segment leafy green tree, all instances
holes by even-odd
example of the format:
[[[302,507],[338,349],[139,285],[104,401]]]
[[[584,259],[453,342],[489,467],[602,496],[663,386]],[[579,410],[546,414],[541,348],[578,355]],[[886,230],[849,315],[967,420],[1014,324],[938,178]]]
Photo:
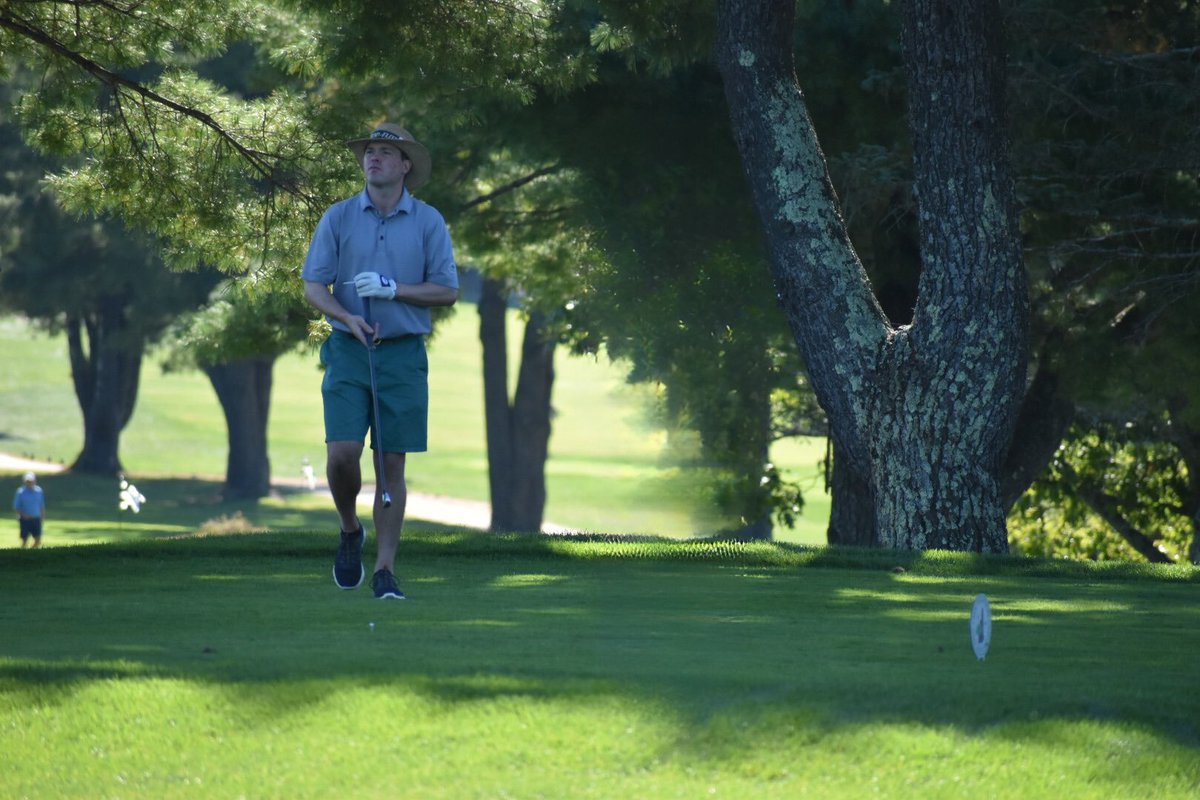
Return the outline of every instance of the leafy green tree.
[[[181,318],[171,331],[173,337],[166,365],[167,370],[198,368],[209,378],[225,416],[228,446],[223,496],[230,499],[257,499],[270,494],[270,463],[267,437],[274,365],[279,356],[295,348],[309,325],[307,311],[289,300],[288,293],[257,285],[253,280],[222,283],[205,307]]]
[[[663,411],[668,424],[698,433],[699,447],[688,466],[709,476],[718,519],[745,538],[769,537],[774,500],[790,491],[769,464],[768,446],[777,434],[771,395],[798,367],[766,277],[763,259],[739,165],[723,112],[719,78],[710,66],[679,67],[665,75],[633,73],[616,55],[606,57],[596,84],[565,98],[548,99],[531,109],[542,127],[538,144],[556,154],[578,176],[574,224],[591,232],[602,257],[594,261],[580,286],[570,316],[576,348],[598,350],[631,365],[630,379],[662,385]],[[791,510],[799,503],[795,491],[782,507]]]
[[[234,1],[180,6],[173,3],[114,3],[80,9],[75,3],[0,3],[0,38],[12,60],[39,65],[39,91],[26,94],[17,108],[29,140],[44,151],[65,156],[86,151],[84,166],[51,177],[60,197],[81,216],[109,212],[158,234],[160,249],[174,269],[207,271],[209,263],[236,274],[254,270],[254,278],[225,292],[181,339],[196,350],[184,355],[176,347],[172,365],[195,364],[207,373],[225,413],[230,442],[225,491],[232,497],[260,497],[270,489],[266,437],[272,365],[288,336],[296,344],[304,335],[298,281],[273,277],[278,270],[292,276],[325,198],[345,184],[345,170],[325,166],[318,154],[329,144],[309,125],[305,100],[245,42],[248,37],[267,41],[295,33],[295,20],[276,8]],[[293,47],[293,62],[304,55]],[[277,294],[266,298],[264,284]]]
[[[42,76],[39,92],[26,94],[18,110],[30,141],[45,151],[65,155],[87,151],[89,158],[80,169],[53,178],[61,198],[81,214],[107,210],[160,235],[170,265],[183,269],[209,263],[236,274],[255,269],[265,284],[289,286],[272,273],[294,274],[317,218],[327,204],[358,189],[340,140],[361,132],[367,99],[359,100],[347,79],[365,50],[356,47],[342,69],[343,93],[336,82],[315,79],[324,72],[324,55],[304,39],[304,21],[294,12],[300,5],[210,1],[187,6],[153,1],[146,3],[113,3],[83,8],[73,3],[0,3],[0,45],[15,57],[39,65]],[[450,25],[437,36],[418,35],[415,41],[438,42],[436,63],[452,71],[453,52],[476,51],[494,15],[493,3],[449,4],[409,16],[415,27]],[[271,48],[308,84],[299,92],[268,81],[269,91],[230,93],[229,71],[210,67],[225,57],[229,42],[250,39]],[[188,339],[199,350],[191,358],[208,371],[228,416],[235,393],[223,389],[228,371],[216,357],[223,352],[237,355],[244,369],[251,357],[235,332],[222,341],[214,321],[245,317],[224,302],[197,323]],[[527,33],[520,14],[502,29],[512,36],[510,56],[520,61],[539,24],[535,16]],[[266,455],[259,464],[227,477],[227,488],[254,493]],[[270,391],[260,360],[245,385]],[[375,63],[393,62],[395,41],[387,39],[388,57]],[[231,439],[230,470],[241,460]],[[514,84],[506,77],[481,91]],[[457,44],[444,34],[458,30],[464,37]],[[381,103],[368,111],[373,115],[390,110]],[[287,291],[298,300],[298,280]],[[257,415],[265,435],[265,412]],[[258,355],[273,360],[270,349]],[[370,36],[371,24],[359,28]]]
[[[530,306],[529,320],[577,350],[605,352],[632,365],[631,379],[656,381],[665,386],[669,421],[701,432],[703,456],[696,465],[719,477],[715,488],[734,527],[770,526],[764,494],[786,492],[780,481],[764,484],[772,425],[771,383],[786,371],[774,368],[788,353],[763,354],[764,331],[773,324],[777,341],[784,330],[764,282],[765,314],[750,308],[735,319],[721,301],[744,288],[737,246],[758,252],[755,237],[734,237],[737,202],[722,202],[720,180],[704,181],[701,170],[685,168],[724,151],[729,156],[723,173],[741,182],[726,129],[711,130],[703,113],[687,108],[697,98],[670,92],[675,82],[628,79],[617,73],[605,83],[559,98],[546,98],[512,115],[508,150],[531,162],[553,163],[555,171],[501,205],[457,218],[456,227],[489,275],[502,276]],[[709,77],[708,96],[719,98],[719,85]],[[677,145],[680,132],[690,139],[685,149]],[[573,121],[594,115],[585,129]],[[515,402],[529,396],[518,388]]]
[[[554,349],[562,336],[555,320],[572,293],[572,276],[588,256],[575,247],[584,237],[566,230],[563,209],[572,176],[540,152],[530,159],[512,145],[514,131],[509,114],[547,86],[565,87],[588,78],[585,62],[571,55],[561,58],[550,30],[553,15],[536,7],[478,2],[401,3],[397,13],[381,18],[372,4],[301,2],[295,4],[321,20],[315,49],[346,85],[352,81],[356,89],[328,100],[338,116],[361,120],[398,118],[435,149],[437,178],[421,194],[445,213],[452,226],[458,259],[485,272],[480,314],[493,530],[540,530],[546,501],[544,472],[551,432]],[[515,391],[509,392],[505,311],[512,297],[520,297],[526,325]]]
[[[668,237],[640,231],[625,236],[616,194],[598,190],[606,186],[623,186],[621,168],[636,176],[646,163],[636,161],[640,151],[617,136],[589,139],[588,133],[605,130],[605,114],[619,120],[622,102],[656,92],[655,83],[699,86],[714,31],[711,6],[666,0],[653,4],[583,2],[549,6],[498,5],[486,2],[403,3],[394,17],[382,21],[368,3],[340,3],[333,7],[305,0],[275,7],[234,3],[203,3],[202,18],[170,4],[148,3],[149,15],[131,16],[132,7],[116,4],[88,9],[84,28],[62,24],[72,4],[0,3],[0,29],[15,52],[30,44],[55,54],[40,93],[25,100],[22,112],[37,141],[49,148],[87,147],[96,156],[85,169],[59,179],[61,194],[79,208],[111,208],[164,234],[175,245],[168,253],[174,264],[212,262],[236,270],[298,263],[314,216],[330,199],[353,189],[338,161],[321,155],[338,151],[337,139],[358,130],[358,121],[369,115],[400,110],[440,140],[459,144],[446,161],[453,177],[434,198],[443,207],[477,213],[457,215],[456,226],[473,257],[503,250],[518,237],[525,239],[515,259],[496,258],[492,273],[527,298],[537,298],[528,318],[581,343],[606,334],[598,321],[588,323],[588,302],[613,300],[613,287],[631,286],[630,298],[655,294],[624,275],[636,249],[653,246],[668,257],[653,262],[670,266],[655,277],[660,284],[676,283],[656,296],[686,331],[711,331],[707,348],[650,324],[627,351],[640,359],[641,374],[672,382],[672,411],[706,431],[703,437],[717,455],[730,451],[726,443],[736,443],[747,465],[763,462],[760,435],[720,426],[721,416],[750,423],[749,431],[786,427],[774,411],[792,368],[784,367],[762,384],[773,389],[741,392],[752,383],[729,380],[730,389],[706,398],[702,389],[714,379],[726,380],[738,365],[766,364],[769,372],[786,349],[767,343],[767,360],[757,363],[744,348],[756,338],[741,321],[723,334],[713,327],[705,309],[688,318],[708,286],[722,293],[741,288],[735,266],[752,268],[754,257],[745,258],[743,247],[685,243],[677,257],[669,252]],[[865,140],[831,159],[830,173],[842,191],[845,217],[826,228],[837,233],[839,223],[857,245],[848,262],[861,258],[873,278],[874,299],[853,287],[862,271],[850,264],[846,298],[854,296],[877,322],[889,345],[917,343],[919,352],[900,354],[898,349],[888,352],[896,376],[936,385],[940,369],[979,366],[944,360],[935,368],[933,346],[950,340],[939,335],[971,324],[955,318],[955,325],[941,326],[944,307],[930,300],[963,274],[937,261],[936,245],[948,250],[957,242],[929,234],[929,209],[939,201],[935,193],[924,190],[920,205],[888,189],[903,181],[894,167],[907,145],[894,134],[878,141],[898,144],[896,153]],[[978,455],[984,465],[984,507],[989,505],[993,481],[1003,508],[1017,495],[1012,489],[1028,483],[1065,429],[1079,386],[1067,365],[1083,363],[1056,346],[1079,330],[1104,318],[1064,315],[1064,325],[1045,324],[1052,314],[1038,316],[1034,342],[1036,377],[1015,411],[1006,387],[993,387],[1004,400],[986,407],[999,411],[997,431],[1014,418],[1021,431],[1043,431],[1037,437],[1017,436],[1000,457],[990,434],[972,441],[975,452],[959,460],[962,469]],[[1099,293],[1081,259],[1063,259],[1073,253],[1084,254],[1102,238],[1128,263],[1129,244],[1151,240],[1138,226],[1114,227],[1122,215],[1103,221],[1090,232],[1076,224],[1087,204],[1054,202],[1058,185],[1052,180],[1039,187],[1027,184],[1051,202],[1029,205],[1041,210],[1041,216],[1025,215],[1035,246],[1031,261],[1039,278],[1035,286],[1042,309],[1054,306],[1062,286],[1085,287],[1068,306],[1072,315],[1122,299],[1124,292]],[[220,51],[232,32],[272,44],[308,83],[301,93],[280,91],[245,100],[230,97],[221,86],[199,79],[191,68]],[[879,484],[887,478],[863,459],[863,438],[847,435],[834,424],[838,456],[834,459],[835,509],[831,538],[842,520],[847,541],[869,529],[871,542],[881,524],[877,514]],[[1060,93],[1069,105],[1082,96],[1077,89],[1103,83],[1096,78],[1109,64],[1136,76],[1147,64],[1186,65],[1187,48],[1153,45],[1154,36],[1142,34],[1135,52],[1115,57],[1089,40],[1083,50],[1096,55],[1096,68],[1080,69],[1048,48],[1036,51],[1054,56],[1041,62],[1021,56],[1049,76],[1049,66],[1065,64],[1063,76],[1072,80],[1046,79],[1072,91]],[[1070,31],[1075,19],[1091,14],[1098,23],[1080,29],[1121,38],[1148,21],[1155,32],[1167,29],[1193,10],[1190,3],[1172,10],[1164,3],[1111,4],[1102,15],[1083,2],[1044,8],[1050,19],[1059,12],[1064,24],[1039,26],[1038,31]],[[844,101],[851,93],[837,90],[838,70],[817,70],[815,63],[800,61],[810,89],[805,109],[836,142],[851,140],[843,131],[864,127],[859,122],[868,118],[872,129],[886,130],[885,114],[863,111],[869,104]],[[803,47],[795,49],[796,26],[789,24],[794,11],[811,28],[816,4],[785,9],[788,19],[771,21],[773,58],[792,44],[794,50],[808,55],[822,38],[816,35]],[[551,286],[518,262],[538,248],[530,243],[540,235],[547,244],[543,250],[567,254],[558,260],[560,281]],[[543,207],[525,201],[527,190],[573,182],[589,200],[584,209],[547,198]],[[1174,171],[1184,179],[1172,179],[1169,164],[1143,185],[1160,187],[1163,196],[1173,194],[1177,208],[1186,206],[1190,186],[1187,168]],[[895,67],[885,58],[869,69],[865,81],[892,99],[898,96]],[[1156,242],[1186,241],[1187,224],[1175,225],[1176,234],[1170,234],[1171,216],[1159,213],[1153,217]],[[643,200],[640,205],[642,219],[677,224],[678,213]],[[313,40],[295,36],[302,23],[296,11],[327,20],[316,29],[329,33]],[[553,367],[545,361],[524,373],[545,388],[552,383]],[[917,136],[917,183],[930,178],[929,158]],[[1074,237],[1076,251],[1047,246],[1044,262],[1036,253],[1037,242],[1051,242]],[[87,88],[81,74],[107,87],[99,107]],[[548,420],[549,392],[519,393],[540,399],[534,403]],[[859,202],[846,188],[872,186],[867,205]],[[1070,143],[1058,150],[1046,149],[1055,159],[1086,148]],[[146,192],[145,175],[155,175],[155,188],[166,187],[166,196]],[[1117,150],[1093,147],[1110,164],[1120,164]],[[1115,179],[1100,184],[1129,195],[1129,182]],[[832,30],[853,31],[855,15],[846,15]],[[1137,317],[1154,319],[1155,306],[1141,301]],[[808,367],[827,376],[813,383],[832,382],[829,363]],[[691,187],[663,169],[664,186]],[[726,368],[690,371],[677,367],[690,361],[706,368],[723,363]],[[1083,170],[1074,179],[1085,187],[1099,175]],[[1187,112],[1177,126],[1165,120],[1160,130],[1186,128]],[[731,458],[732,473],[756,474]],[[762,369],[746,368],[747,380],[762,379]],[[905,220],[890,226],[871,225],[873,219]],[[915,234],[918,211],[925,212],[922,234]],[[591,276],[595,295],[576,279]],[[788,282],[776,276],[785,299],[789,299]],[[913,269],[921,253],[926,256],[924,272]],[[904,4],[904,17],[925,13]],[[952,120],[933,119],[930,130],[946,131],[936,126]],[[1025,113],[1021,121],[1038,120],[1037,113]],[[1074,118],[1088,128],[1088,113]],[[856,515],[852,509],[871,508],[869,515]],[[631,87],[636,91],[623,95],[613,89]],[[1124,220],[1139,218],[1126,207]],[[970,439],[977,430],[955,431]],[[992,105],[988,105],[985,124],[991,122]],[[550,258],[529,260],[543,267]],[[1154,104],[1164,98],[1147,91]],[[663,357],[674,349],[679,361]],[[1017,36],[1017,45],[1035,37]],[[707,168],[710,161],[688,159]],[[838,119],[852,120],[839,130]],[[702,109],[710,102],[703,98],[697,105]],[[1042,282],[1042,262],[1049,278]],[[693,152],[716,152],[698,146]],[[605,259],[592,257],[602,248]],[[649,76],[645,83],[629,77]],[[145,29],[133,23],[151,21]],[[850,358],[851,366],[867,364]],[[590,147],[592,159],[581,157]],[[742,517],[754,521],[756,511]],[[1036,438],[1037,447],[1023,445]],[[146,71],[134,79],[134,69]],[[553,217],[553,225],[538,227]],[[868,237],[860,231],[875,228]],[[580,333],[580,325],[594,330]]]
[[[195,65],[223,53],[229,42],[251,38],[265,39],[287,29],[291,19],[262,5],[240,0],[207,0],[185,4],[152,0],[138,3],[0,2],[0,47],[13,60],[38,66],[38,90],[26,93],[16,107],[27,141],[42,151],[65,158],[85,152],[88,159],[51,179],[64,205],[82,215],[111,213],[133,227],[153,231],[163,245],[164,258],[171,267],[192,268],[202,264],[241,273],[256,265],[295,263],[326,200],[346,184],[346,174],[323,159],[329,143],[307,123],[305,98],[287,89],[244,100],[196,74]]]
[[[1015,551],[1030,555],[1098,560],[1140,558],[1159,564],[1195,558],[1189,553],[1194,537],[1194,523],[1187,511],[1196,507],[1196,490],[1187,476],[1197,465],[1186,463],[1181,451],[1163,434],[1164,419],[1122,423],[1096,421],[1073,428],[1035,489],[1021,498],[1012,513],[1012,538]]]
[[[1085,0],[1074,3],[1021,3],[1005,11],[1012,49],[1008,69],[1014,136],[1014,165],[1021,205],[1025,252],[1033,283],[1032,373],[1001,475],[1002,504],[1009,508],[1045,469],[1074,420],[1102,417],[1141,418],[1149,407],[1162,410],[1196,374],[1182,354],[1195,350],[1194,333],[1170,309],[1181,306],[1196,286],[1194,235],[1200,119],[1195,71],[1187,68],[1197,40],[1197,4],[1149,3],[1101,4]],[[886,147],[867,146],[831,159],[830,170],[841,197],[847,225],[888,318],[895,324],[908,324],[917,293],[918,262],[901,256],[916,252],[916,211],[905,136],[880,136]],[[841,530],[870,529],[869,486],[834,455],[831,542]],[[895,75],[877,70],[866,83],[876,92],[895,94]],[[1144,367],[1150,363],[1172,364],[1155,379]],[[1140,376],[1113,365],[1138,365]],[[1014,517],[1014,543],[1022,534]],[[1178,419],[1170,430],[1185,430]]]
[[[1140,316],[1133,309],[1110,329],[1099,345],[1112,359],[1103,370],[1073,374],[1073,390],[1079,394],[1071,433],[1057,450],[1048,470],[1013,510],[1012,535],[1015,547],[1040,554],[1112,558],[1137,554],[1151,561],[1198,560],[1200,553],[1200,409],[1192,399],[1195,377],[1200,369],[1200,353],[1195,346],[1200,330],[1190,305],[1180,301],[1159,306],[1148,297],[1141,300],[1157,312],[1151,320]]]
[[[1028,262],[1034,277],[1036,369],[1055,383],[1054,404],[1071,410],[1060,419],[1076,423],[1047,474],[1014,512],[1014,543],[1026,546],[1031,509],[1056,503],[1057,517],[1109,530],[1095,534],[1096,541],[1124,541],[1125,551],[1160,559],[1164,550],[1177,557],[1188,549],[1169,544],[1175,530],[1194,528],[1200,501],[1196,496],[1195,430],[1200,423],[1187,399],[1198,390],[1197,328],[1188,309],[1200,288],[1200,253],[1195,246],[1200,204],[1200,81],[1193,64],[1200,38],[1200,3],[1078,1],[1065,3],[1024,2],[1011,11],[1014,51],[1011,79],[1018,129],[1016,157],[1020,166]],[[1127,454],[1136,451],[1155,464],[1157,478],[1134,492]],[[1042,537],[1047,547],[1074,553],[1081,536]]]
[[[605,18],[594,26],[591,41],[605,53],[596,85],[541,112],[542,119],[564,119],[554,148],[587,178],[586,222],[596,228],[609,266],[589,275],[594,303],[580,303],[584,329],[633,366],[632,377],[662,384],[668,420],[700,433],[699,463],[717,477],[713,487],[721,510],[741,537],[770,536],[772,514],[785,525],[800,504],[799,492],[768,462],[768,446],[781,436],[824,431],[824,417],[815,403],[771,284],[764,247],[726,111],[723,85],[710,54],[716,24],[711,5],[663,3],[651,7],[601,2]],[[795,54],[820,85],[809,94],[809,105],[827,132],[837,164],[852,164],[853,153],[894,137],[902,92],[890,95],[860,86],[896,69],[893,14],[883,3],[837,4],[799,4],[794,35]],[[875,222],[864,213],[857,222],[869,231]],[[892,251],[876,233],[881,250]]]
[[[41,179],[49,164],[29,156],[11,126],[0,126],[0,148],[5,166],[0,182],[0,196],[6,198],[0,215],[9,238],[0,261],[0,304],[8,311],[21,313],[48,331],[66,333],[74,390],[83,414],[83,445],[71,468],[85,473],[116,474],[121,470],[119,440],[134,411],[142,364],[147,347],[158,339],[176,315],[201,303],[217,278],[205,270],[182,275],[166,270],[153,245],[112,219],[79,220],[61,211],[53,194],[42,190]]]
[[[44,67],[41,91],[23,100],[19,111],[31,142],[47,151],[65,154],[86,151],[90,158],[82,168],[53,178],[62,198],[81,213],[105,208],[162,236],[171,266],[186,268],[209,263],[234,273],[255,270],[279,287],[272,273],[294,274],[318,215],[330,202],[359,188],[339,140],[360,132],[364,121],[396,110],[387,100],[404,95],[410,109],[427,110],[449,95],[456,101],[441,113],[405,114],[406,119],[431,120],[425,131],[460,125],[470,117],[472,99],[493,104],[519,102],[529,93],[528,72],[546,86],[573,73],[544,48],[547,16],[535,10],[480,2],[433,3],[389,18],[406,20],[399,33],[385,30],[374,10],[301,3],[268,4],[212,1],[184,7],[168,2],[117,3],[77,10],[72,3],[0,3],[0,45]],[[206,63],[223,54],[228,43],[243,39],[263,43],[308,83],[299,92],[281,87],[252,96],[231,94],[227,86],[202,77]],[[333,12],[320,45],[306,38],[305,6],[315,14]],[[470,181],[458,181],[463,206],[479,205],[503,193],[490,189],[469,199]],[[484,48],[506,63],[480,68],[477,55]],[[397,91],[425,70],[419,91]],[[336,31],[354,31],[362,39],[342,41]],[[549,420],[548,392],[542,391],[542,415]],[[439,172],[451,177],[455,164],[448,160]],[[236,342],[220,348],[238,352]]]
[[[499,196],[491,192],[485,207],[463,213],[456,231],[464,234],[465,243],[474,243],[484,272],[478,306],[483,357],[484,398],[491,505],[491,531],[540,531],[546,500],[545,468],[552,429],[552,397],[555,350],[564,337],[562,318],[563,294],[573,282],[571,277],[586,256],[571,245],[579,239],[564,228],[561,216],[552,211],[560,201],[569,178],[558,173],[526,191]],[[510,400],[507,333],[507,316],[514,299],[519,299],[525,319],[516,383]]]

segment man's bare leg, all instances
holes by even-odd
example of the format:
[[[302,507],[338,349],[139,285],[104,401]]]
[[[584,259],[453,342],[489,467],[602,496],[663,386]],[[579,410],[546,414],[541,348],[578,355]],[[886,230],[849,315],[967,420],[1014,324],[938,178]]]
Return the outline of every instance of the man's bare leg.
[[[362,485],[360,461],[363,447],[362,442],[346,441],[327,442],[327,459],[326,470],[327,480],[340,521],[342,532],[352,533],[358,530],[360,523],[357,512],[357,501]]]
[[[378,467],[376,463],[376,489],[374,501],[373,516],[377,537],[377,556],[374,572],[385,568],[395,575],[395,560],[405,517],[406,501],[406,481],[405,477],[406,453],[384,453],[387,488],[391,498],[391,506],[385,509],[382,504],[382,492],[384,488],[379,480]]]
[[[327,478],[340,521],[341,534],[333,566],[333,578],[336,585],[343,590],[355,589],[362,584],[365,572],[362,556],[363,545],[366,537],[357,514],[357,499],[361,484],[361,469],[359,463],[362,447],[361,442],[327,442]]]

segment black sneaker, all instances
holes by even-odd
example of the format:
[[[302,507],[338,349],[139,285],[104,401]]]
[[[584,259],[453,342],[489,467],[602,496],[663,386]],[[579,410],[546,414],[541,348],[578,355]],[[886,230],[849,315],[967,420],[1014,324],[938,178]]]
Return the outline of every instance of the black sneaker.
[[[372,586],[376,599],[397,599],[401,600],[405,599],[405,595],[399,588],[394,574],[385,568],[375,572],[372,579]]]
[[[355,533],[341,532],[341,540],[335,558],[333,569],[333,577],[336,585],[340,588],[348,590],[358,588],[362,583],[365,576],[365,568],[362,563],[362,552],[365,539],[365,532],[361,524]]]

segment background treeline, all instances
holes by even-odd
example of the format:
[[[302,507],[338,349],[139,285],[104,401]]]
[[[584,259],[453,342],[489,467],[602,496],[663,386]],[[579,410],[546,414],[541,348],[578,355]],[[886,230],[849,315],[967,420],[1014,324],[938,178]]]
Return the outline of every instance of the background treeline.
[[[716,51],[734,14],[771,4],[577,1],[526,6],[471,2],[400,3],[384,18],[366,3],[208,1],[186,4],[0,3],[0,47],[5,55],[0,303],[67,337],[85,436],[73,469],[111,474],[120,469],[119,438],[136,401],[138,365],[151,342],[169,342],[171,366],[203,369],[221,402],[229,433],[226,492],[256,498],[270,488],[266,438],[274,360],[313,334],[295,275],[316,216],[332,200],[357,190],[357,173],[339,143],[382,117],[401,119],[435,152],[435,182],[421,195],[447,213],[461,259],[485,275],[479,299],[494,530],[535,530],[544,518],[546,445],[552,430],[556,351],[603,352],[627,365],[631,380],[658,385],[662,420],[695,436],[673,454],[705,479],[717,529],[741,538],[765,537],[793,520],[802,499],[797,483],[768,458],[772,442],[802,433],[825,435],[841,408],[813,394],[814,344],[797,345],[795,309],[769,265],[780,261],[759,223]],[[1009,541],[1026,553],[1200,561],[1200,420],[1194,402],[1200,186],[1200,12],[1195,2],[1025,2],[1003,8],[1004,39],[976,60],[1002,56],[1004,111],[992,120],[1007,141],[1030,305],[1020,337],[1026,377],[996,430],[1008,436],[985,469]],[[922,331],[923,278],[934,273],[917,184],[910,116],[916,45],[900,35],[906,13],[941,13],[936,4],[780,3],[793,18],[786,41],[845,230],[886,325],[904,334]],[[867,461],[835,424],[831,540],[886,545],[886,476],[903,474],[902,454]],[[519,365],[509,367],[503,311],[516,304],[525,320]],[[997,325],[988,307],[958,309],[982,329]],[[968,296],[949,286],[949,308]],[[952,539],[912,540],[956,548]]]

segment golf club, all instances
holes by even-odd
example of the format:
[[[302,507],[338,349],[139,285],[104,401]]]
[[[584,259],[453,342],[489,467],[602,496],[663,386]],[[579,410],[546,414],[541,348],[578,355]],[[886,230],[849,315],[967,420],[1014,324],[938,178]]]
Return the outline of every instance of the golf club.
[[[376,443],[376,454],[378,479],[381,485],[381,500],[384,508],[389,508],[391,504],[391,498],[388,489],[385,466],[385,454],[382,434],[379,402],[377,388],[374,354],[376,343],[373,336],[367,341],[367,354],[373,410],[373,424]],[[368,297],[364,302],[364,319],[373,329],[374,325],[370,312],[371,301]]]

